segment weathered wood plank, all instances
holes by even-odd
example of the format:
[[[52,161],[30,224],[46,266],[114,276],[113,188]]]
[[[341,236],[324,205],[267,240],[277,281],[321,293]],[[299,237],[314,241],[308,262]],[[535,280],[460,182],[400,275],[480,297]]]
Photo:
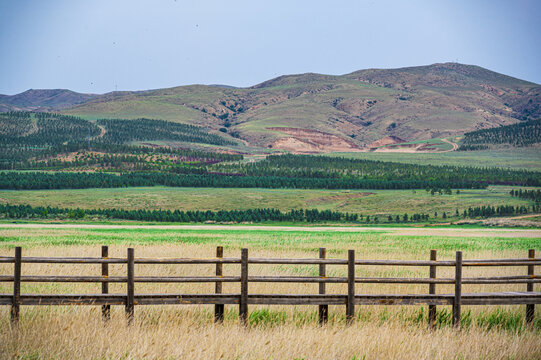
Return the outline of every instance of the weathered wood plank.
[[[21,305],[101,305],[105,304],[116,305],[126,305],[127,294],[22,294],[21,299]],[[181,304],[239,304],[241,295],[237,294],[134,294],[134,301],[136,305]],[[356,294],[355,299],[355,305],[420,305],[424,304],[445,305],[452,305],[455,294],[437,294],[433,295],[425,294]],[[321,304],[338,305],[347,305],[347,295],[333,294],[248,294],[247,304],[278,305],[317,305]],[[504,293],[488,293],[462,294],[462,305],[507,305],[532,303],[541,304],[541,292],[506,292]],[[10,305],[14,296],[10,294],[0,294],[0,305]]]
[[[253,294],[248,296],[248,304],[269,305],[346,305],[347,301],[347,295],[335,295],[327,294],[323,295],[317,294],[308,295],[288,294]]]
[[[154,294],[142,294],[135,296],[135,301],[137,305],[186,305],[195,304],[226,305],[224,304],[236,305],[240,303],[240,294]]]
[[[14,257],[2,256],[0,256],[0,263],[14,263],[15,259]]]
[[[0,294],[0,305],[12,305],[13,303],[13,295],[4,294]]]
[[[104,259],[100,257],[23,257],[22,260],[23,263],[45,263],[72,264],[100,264],[104,263],[117,264],[124,264],[128,261],[124,258],[110,258]]]
[[[502,261],[486,262],[476,261],[478,262],[471,261],[464,264],[462,265],[465,266],[479,266],[477,267],[484,266],[482,267],[491,266],[498,266],[496,267],[505,266],[520,266],[537,265],[541,265],[541,259],[537,260],[525,261]]]
[[[25,294],[21,296],[21,304],[24,305],[125,305],[126,301],[126,294],[65,294],[61,295],[51,294]]]
[[[139,258],[135,259],[135,264],[240,264],[242,259],[236,258],[221,258],[215,257],[217,258]]]
[[[116,264],[128,262],[126,258],[107,258],[107,259],[96,257],[24,257],[21,263],[50,263],[81,264],[85,263],[92,264],[111,263]],[[236,258],[136,258],[133,263],[140,264],[215,264],[219,263],[226,264],[240,264],[242,259]],[[305,258],[289,259],[267,258],[250,258],[249,264],[281,264],[316,265],[320,264],[335,265],[347,265],[347,260],[343,259],[315,259]],[[356,260],[356,265],[409,266],[455,266],[455,261],[398,260],[397,260]],[[532,265],[536,266],[541,265],[541,259],[509,259],[463,260],[463,266],[523,266]],[[0,256],[0,263],[12,263],[15,258],[6,256]]]
[[[453,301],[453,295],[434,295],[426,294],[412,295],[391,294],[387,295],[356,295],[355,299],[355,303],[359,305],[435,305],[452,305]]]
[[[240,282],[240,276],[174,276],[170,277],[160,276],[141,276],[133,278],[135,283],[200,283],[217,282],[221,283],[228,282]],[[90,283],[125,283],[128,277],[120,276],[112,276],[106,278],[102,276],[56,276],[28,275],[26,276],[21,276],[21,282],[57,282]],[[317,283],[347,283],[347,277],[320,277],[298,276],[249,276],[247,281],[252,282]],[[410,284],[454,284],[454,278],[441,278],[437,279],[427,278],[387,278],[355,277],[355,283],[391,283]],[[511,277],[475,278],[463,278],[462,284],[502,284],[541,283],[541,276],[535,276],[531,277],[523,276]],[[10,275],[5,276],[0,276],[0,282],[13,282],[14,277]]]

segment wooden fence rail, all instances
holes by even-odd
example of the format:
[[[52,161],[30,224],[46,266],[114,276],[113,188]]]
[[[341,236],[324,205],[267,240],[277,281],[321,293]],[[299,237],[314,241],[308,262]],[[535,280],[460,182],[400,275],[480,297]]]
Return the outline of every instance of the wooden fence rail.
[[[535,251],[530,248],[527,258],[509,259],[463,260],[461,251],[456,252],[455,260],[438,261],[436,250],[430,250],[430,260],[373,260],[355,259],[355,250],[349,250],[347,259],[327,259],[325,247],[319,249],[319,258],[310,259],[250,258],[247,249],[242,249],[240,258],[224,258],[222,246],[217,247],[215,258],[135,258],[134,248],[127,248],[127,258],[110,258],[107,245],[101,247],[101,257],[22,257],[22,247],[16,247],[14,257],[0,256],[0,263],[14,263],[13,275],[0,275],[0,282],[13,282],[13,294],[0,294],[0,305],[11,305],[11,320],[14,327],[18,323],[21,305],[99,305],[102,309],[102,318],[107,322],[110,318],[110,305],[124,305],[128,322],[132,324],[135,314],[135,305],[196,304],[215,304],[214,318],[217,323],[223,321],[225,305],[234,304],[239,305],[239,318],[242,324],[248,321],[248,304],[277,305],[318,305],[319,323],[328,322],[328,305],[346,305],[346,323],[354,322],[356,305],[429,305],[428,320],[430,326],[435,326],[437,305],[452,305],[452,324],[459,327],[462,305],[526,305],[526,324],[533,324],[536,303],[541,305],[541,292],[534,292],[534,283],[541,283],[541,276],[535,274],[535,266],[541,265],[541,259],[535,257]],[[135,264],[216,264],[215,276],[135,276]],[[101,294],[21,294],[21,282],[53,282],[101,283]],[[68,276],[22,275],[22,264],[101,264],[101,276]],[[135,283],[215,283],[215,291],[211,294],[135,294]],[[356,266],[412,266],[429,267],[429,278],[355,277]],[[249,264],[319,265],[319,276],[249,276]],[[257,282],[281,283],[318,283],[318,294],[249,294],[249,284]],[[355,285],[360,283],[389,284],[428,284],[428,294],[356,294]],[[522,266],[528,268],[525,275],[483,277],[462,277],[462,267],[487,267]],[[462,293],[463,284],[527,284],[524,292]],[[347,277],[326,277],[328,265],[347,266]],[[347,294],[326,294],[326,284],[347,284]],[[126,276],[109,276],[109,264],[126,264]],[[223,264],[240,264],[240,276],[224,276]],[[455,267],[455,276],[451,278],[437,278],[437,267]],[[126,283],[126,294],[109,294],[109,283]],[[222,285],[226,282],[240,283],[240,293],[223,293]],[[436,294],[436,284],[454,284],[454,292],[450,294]]]

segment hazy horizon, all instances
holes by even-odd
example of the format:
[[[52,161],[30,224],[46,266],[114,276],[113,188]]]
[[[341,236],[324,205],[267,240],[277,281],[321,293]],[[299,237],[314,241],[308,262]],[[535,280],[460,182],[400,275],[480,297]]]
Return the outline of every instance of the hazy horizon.
[[[278,76],[311,72],[332,75],[340,75],[367,68],[395,68],[453,62],[478,66],[537,84],[541,83],[541,70],[537,61],[541,52],[537,46],[541,33],[538,17],[541,12],[541,2],[531,0],[511,1],[390,1],[339,1],[332,4],[316,1],[302,1],[292,4],[284,1],[262,4],[245,1],[220,2],[211,0],[195,4],[184,1],[83,1],[54,0],[49,2],[24,0],[0,3],[0,44],[3,54],[0,60],[0,93],[11,95],[30,89],[50,89],[61,88],[86,93],[104,93],[117,90],[145,90],[195,84],[216,84],[240,87],[248,87]]]

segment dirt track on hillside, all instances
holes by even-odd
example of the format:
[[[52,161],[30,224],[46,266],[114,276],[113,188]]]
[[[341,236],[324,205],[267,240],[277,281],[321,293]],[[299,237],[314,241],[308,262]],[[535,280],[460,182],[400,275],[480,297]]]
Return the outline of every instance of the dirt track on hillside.
[[[379,231],[398,236],[435,236],[458,237],[504,237],[511,238],[515,237],[528,238],[541,238],[541,229],[471,229],[449,228],[418,228],[400,227],[396,228],[374,227],[343,227],[331,226],[327,227],[317,226],[313,227],[291,226],[271,226],[249,225],[245,226],[233,225],[117,225],[95,224],[0,224],[0,229],[4,228],[37,229],[86,229],[90,230],[95,229],[134,229],[177,230],[228,230],[259,231],[263,230],[272,231],[295,231],[318,232],[362,232]]]

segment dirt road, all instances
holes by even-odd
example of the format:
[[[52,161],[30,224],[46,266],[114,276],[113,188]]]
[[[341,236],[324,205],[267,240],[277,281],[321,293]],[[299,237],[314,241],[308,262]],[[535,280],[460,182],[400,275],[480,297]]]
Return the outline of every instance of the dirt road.
[[[541,229],[472,229],[450,228],[423,228],[401,227],[368,227],[342,226],[344,227],[332,226],[327,227],[317,226],[313,227],[307,226],[272,226],[250,225],[117,225],[95,224],[0,224],[0,229],[90,229],[132,229],[136,230],[140,229],[171,230],[183,231],[184,230],[227,230],[250,231],[294,231],[317,232],[364,232],[377,231],[399,236],[429,236],[470,237],[503,237],[512,238],[516,237],[527,238],[541,238]]]
[[[456,151],[458,148],[459,147],[458,144],[452,142],[446,139],[442,138],[441,140],[446,143],[450,144],[452,147],[453,148],[449,150],[439,151],[442,152],[447,152]]]

